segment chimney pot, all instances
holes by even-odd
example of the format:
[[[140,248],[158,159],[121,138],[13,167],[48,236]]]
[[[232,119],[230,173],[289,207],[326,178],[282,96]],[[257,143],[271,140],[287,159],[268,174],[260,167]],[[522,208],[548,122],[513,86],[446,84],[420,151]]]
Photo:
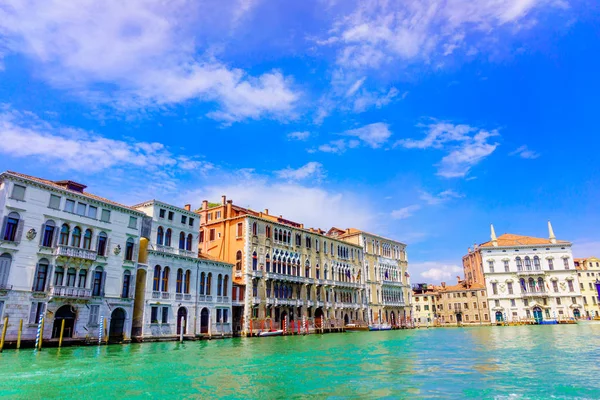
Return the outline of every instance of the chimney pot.
[[[269,209],[264,209],[264,214],[268,215],[269,213]]]
[[[226,196],[224,195],[222,195],[222,205],[225,205],[226,203]]]
[[[191,204],[186,204],[184,207],[185,210],[190,211],[191,211]]]
[[[207,200],[203,200],[202,203],[202,210],[207,210],[208,208],[208,202]]]

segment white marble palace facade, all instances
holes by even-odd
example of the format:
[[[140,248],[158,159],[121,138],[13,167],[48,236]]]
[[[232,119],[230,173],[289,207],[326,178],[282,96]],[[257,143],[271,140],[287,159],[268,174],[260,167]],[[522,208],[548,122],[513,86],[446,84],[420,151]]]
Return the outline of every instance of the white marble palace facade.
[[[184,336],[189,337],[220,335],[231,336],[231,298],[232,282],[231,275],[233,265],[198,255],[199,215],[193,212],[188,204],[183,208],[152,200],[133,207],[150,217],[145,220],[138,268],[137,288],[132,336],[138,340],[158,339],[178,336],[183,329]]]
[[[0,318],[9,317],[7,340],[15,340],[20,320],[24,320],[22,341],[35,340],[39,317],[44,316],[43,339],[58,338],[63,320],[65,324],[64,335],[65,340],[97,340],[100,324],[106,320],[107,331],[113,340],[128,340],[130,332],[140,227],[144,213],[85,192],[86,186],[72,181],[50,181],[13,172],[3,172],[0,178]]]
[[[548,222],[549,238],[545,239],[511,234],[506,234],[496,237],[493,225],[491,229],[491,240],[479,246],[477,250],[481,252],[482,264],[492,321],[514,321],[526,319],[534,319],[539,322],[543,321],[570,318],[578,318],[583,312],[583,303],[571,249],[571,243],[556,239],[550,222]]]

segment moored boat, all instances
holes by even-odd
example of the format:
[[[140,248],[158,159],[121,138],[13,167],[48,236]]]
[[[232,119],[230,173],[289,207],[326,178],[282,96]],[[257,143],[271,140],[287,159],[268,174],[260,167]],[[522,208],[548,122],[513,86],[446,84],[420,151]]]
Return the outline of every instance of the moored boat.
[[[369,327],[368,326],[353,324],[349,324],[345,326],[345,331],[348,332],[354,332],[365,331],[369,331]]]
[[[374,325],[369,325],[368,329],[370,330],[368,331],[379,331],[392,330],[391,325],[387,324],[372,324]]]
[[[257,335],[260,337],[275,336],[279,336],[283,335],[283,330],[275,330],[273,331],[267,331],[261,332]]]

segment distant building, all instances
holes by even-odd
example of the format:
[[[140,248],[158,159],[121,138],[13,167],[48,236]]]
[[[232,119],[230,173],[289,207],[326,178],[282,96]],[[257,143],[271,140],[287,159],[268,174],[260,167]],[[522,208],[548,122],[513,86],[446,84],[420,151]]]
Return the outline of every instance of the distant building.
[[[216,335],[231,336],[231,317],[232,265],[203,256],[199,257],[197,248],[199,224],[198,215],[192,211],[190,205],[180,208],[154,199],[133,207],[148,216],[142,234],[136,289],[134,318],[132,336],[139,340],[176,338],[181,332],[187,337]]]
[[[22,339],[27,342],[35,340],[38,321],[44,316],[43,339],[57,339],[64,321],[64,339],[69,340],[97,340],[100,326],[104,326],[111,340],[117,341],[130,340],[140,228],[144,213],[87,192],[85,185],[71,181],[52,181],[9,171],[0,174],[0,290],[0,318],[9,317],[7,340],[16,340],[19,320],[24,321]]]
[[[583,311],[583,302],[577,275],[573,260],[570,242],[556,239],[550,222],[548,222],[549,238],[547,239],[511,234],[504,234],[498,237],[491,225],[491,240],[476,247],[473,251],[480,255],[469,254],[462,259],[473,260],[481,257],[481,271],[476,271],[466,268],[472,272],[471,278],[476,284],[482,271],[484,277],[492,321],[505,321],[534,320],[539,323],[548,320],[571,318],[579,318]]]
[[[437,316],[437,305],[439,298],[439,294],[436,286],[424,283],[413,284],[412,291],[412,320],[416,326],[433,326]]]
[[[410,316],[410,281],[408,271],[408,264],[405,244],[370,233],[352,228],[344,230],[333,228],[328,231],[328,235],[363,247],[364,256],[363,261],[363,269],[366,275],[365,280],[367,287],[367,296],[369,300],[369,322],[374,323],[384,322],[396,326],[402,325]]]
[[[587,258],[576,258],[574,261],[575,267],[577,271],[583,302],[586,317],[600,317],[600,260],[596,257],[591,257]]]
[[[436,313],[437,318],[436,322],[441,326],[456,325],[474,325],[489,324],[490,320],[485,285],[474,283],[470,284],[464,279],[458,278],[458,283],[455,285],[447,285],[444,281],[437,289],[438,296]]]

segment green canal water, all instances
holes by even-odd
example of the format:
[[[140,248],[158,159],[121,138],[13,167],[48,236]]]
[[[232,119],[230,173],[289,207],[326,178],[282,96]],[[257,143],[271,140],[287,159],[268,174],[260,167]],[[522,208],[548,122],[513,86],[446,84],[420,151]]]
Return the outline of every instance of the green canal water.
[[[25,399],[68,398],[112,399],[117,398],[324,398],[423,398],[568,399],[600,399],[600,325],[581,325],[456,328],[354,333],[187,342],[182,344],[170,342],[96,347],[49,348],[37,353],[30,349],[6,351],[0,355],[0,396]]]

